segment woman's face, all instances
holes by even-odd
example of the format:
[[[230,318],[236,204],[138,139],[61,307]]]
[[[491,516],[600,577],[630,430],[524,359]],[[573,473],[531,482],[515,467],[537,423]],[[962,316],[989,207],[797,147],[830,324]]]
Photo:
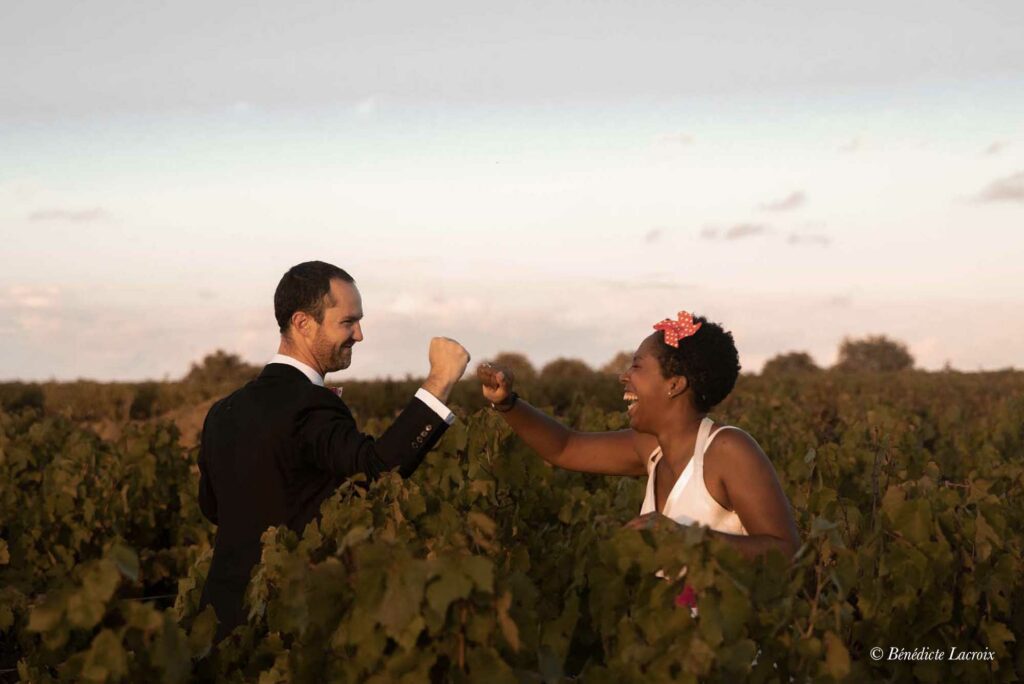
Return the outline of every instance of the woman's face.
[[[630,419],[630,427],[639,432],[656,434],[661,421],[667,415],[672,400],[670,396],[674,379],[662,377],[660,362],[654,351],[661,340],[662,332],[657,332],[644,339],[636,351],[630,367],[619,377],[625,390],[623,399],[628,403],[627,413]]]

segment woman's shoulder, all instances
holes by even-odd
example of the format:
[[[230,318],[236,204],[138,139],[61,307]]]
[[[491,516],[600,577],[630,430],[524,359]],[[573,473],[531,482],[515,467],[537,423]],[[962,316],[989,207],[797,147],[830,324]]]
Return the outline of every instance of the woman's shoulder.
[[[712,427],[705,449],[704,458],[705,468],[711,467],[726,472],[732,469],[761,465],[768,461],[767,456],[753,436],[738,426],[722,424],[716,422]]]
[[[634,449],[639,459],[646,465],[657,453],[661,449],[656,436],[641,433],[634,430],[630,430]]]

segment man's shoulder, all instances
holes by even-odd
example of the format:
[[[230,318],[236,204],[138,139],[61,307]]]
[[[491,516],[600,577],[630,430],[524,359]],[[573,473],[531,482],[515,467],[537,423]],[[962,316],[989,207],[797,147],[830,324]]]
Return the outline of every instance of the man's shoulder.
[[[207,413],[207,420],[221,414],[226,410],[233,406],[240,396],[244,396],[248,388],[255,381],[250,381],[249,383],[233,391],[227,395],[213,402]]]
[[[211,413],[237,406],[270,405],[284,409],[312,406],[348,410],[345,404],[334,390],[308,381],[305,377],[277,376],[261,375],[218,401],[211,408]]]

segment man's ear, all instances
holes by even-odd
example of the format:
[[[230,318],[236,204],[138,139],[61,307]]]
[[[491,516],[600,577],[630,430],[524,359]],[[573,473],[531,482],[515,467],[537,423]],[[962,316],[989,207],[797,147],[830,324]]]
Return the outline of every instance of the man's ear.
[[[315,330],[315,321],[309,314],[303,311],[297,311],[292,314],[290,321],[291,323],[291,331],[301,337],[309,337]]]

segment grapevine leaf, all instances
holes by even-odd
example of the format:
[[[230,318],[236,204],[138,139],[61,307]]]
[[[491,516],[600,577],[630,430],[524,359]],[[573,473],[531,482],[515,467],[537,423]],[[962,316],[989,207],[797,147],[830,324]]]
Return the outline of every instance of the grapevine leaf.
[[[826,632],[825,637],[826,656],[825,659],[825,670],[830,676],[838,680],[842,680],[849,675],[851,663],[849,653],[846,647],[838,636],[832,632]]]
[[[422,561],[408,561],[404,568],[388,574],[385,592],[379,607],[379,620],[391,636],[397,636],[419,612],[423,596],[423,590],[427,577],[426,569]]]
[[[509,614],[509,610],[512,602],[512,594],[506,591],[502,595],[496,602],[497,615],[498,623],[504,637],[514,652],[520,650],[520,643],[518,627]]]
[[[128,659],[120,638],[111,629],[102,629],[93,640],[90,648],[86,654],[82,670],[82,675],[85,680],[101,682],[110,681],[119,681],[127,675],[128,665]]]
[[[5,604],[0,604],[0,633],[1,633],[9,629],[14,623],[14,613],[11,607]]]
[[[207,605],[194,621],[188,636],[188,642],[192,658],[202,658],[209,654],[212,646],[218,623],[215,612],[212,605]]]
[[[167,611],[164,615],[162,628],[152,646],[153,662],[162,669],[163,673],[162,681],[166,684],[174,684],[185,681],[191,669],[191,656],[188,640],[183,630],[178,626],[171,613]]]
[[[493,591],[494,573],[494,567],[491,560],[482,556],[470,556],[462,561],[461,568],[466,575],[471,578],[477,589],[489,593]]]
[[[105,611],[105,603],[81,591],[69,595],[67,602],[67,613],[68,623],[73,627],[84,629],[90,629],[97,625],[103,618]]]
[[[987,643],[990,649],[996,653],[1000,658],[1008,656],[1008,650],[1006,644],[1009,642],[1016,642],[1016,638],[1006,625],[1000,622],[991,621],[987,621],[982,625],[982,629],[985,634]]]
[[[455,600],[468,597],[472,589],[472,583],[470,579],[460,572],[452,570],[443,573],[428,586],[426,593],[427,600],[432,609],[441,615],[445,614],[450,604]]]
[[[117,568],[123,576],[134,582],[139,581],[139,560],[137,555],[133,549],[122,545],[115,545],[107,552],[107,557],[114,562]]]
[[[48,595],[44,602],[34,607],[30,613],[27,629],[32,632],[47,632],[54,629],[59,625],[64,614],[66,599],[54,593],[52,596]]]

